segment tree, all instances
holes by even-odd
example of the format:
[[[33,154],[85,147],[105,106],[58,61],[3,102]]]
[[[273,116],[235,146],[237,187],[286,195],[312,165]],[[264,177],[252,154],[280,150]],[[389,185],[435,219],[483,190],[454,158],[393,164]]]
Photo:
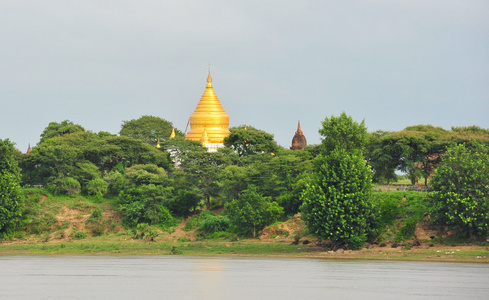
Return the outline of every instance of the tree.
[[[360,124],[356,122],[344,112],[338,117],[332,116],[322,121],[322,128],[318,130],[322,137],[321,149],[323,153],[328,153],[336,148],[340,147],[348,151],[354,151],[358,150],[363,151],[368,139],[367,130],[363,120]]]
[[[255,237],[258,231],[275,222],[283,212],[283,209],[275,202],[269,202],[267,198],[259,194],[252,187],[240,193],[239,198],[225,204],[225,214],[228,216],[233,229],[237,233],[244,236],[251,236]]]
[[[303,204],[301,208],[305,222],[312,233],[322,239],[328,239],[333,242],[333,247],[345,246],[355,249],[361,248],[367,239],[367,233],[369,229],[368,219],[371,212],[371,206],[369,200],[369,196],[371,189],[371,171],[363,157],[362,152],[367,139],[366,134],[366,129],[363,123],[359,124],[352,121],[353,120],[344,113],[339,117],[326,118],[320,131],[323,136],[322,152],[314,159],[314,171],[312,182],[308,184],[302,195]]]
[[[183,158],[181,165],[184,172],[187,186],[197,187],[200,192],[202,193],[206,203],[207,208],[210,208],[211,204],[211,197],[218,195],[219,189],[218,180],[222,171],[229,163],[228,156],[224,153],[220,151],[216,152],[203,152],[193,151],[186,154]]]
[[[373,171],[373,181],[378,182],[387,181],[387,185],[392,181],[397,181],[397,176],[395,172],[398,168],[401,162],[400,158],[401,154],[399,150],[393,145],[389,143],[385,143],[385,137],[389,135],[389,132],[381,131],[377,131],[373,133],[369,133],[369,137],[365,153],[367,160]]]
[[[146,164],[144,165],[134,165],[126,169],[125,174],[126,179],[126,183],[129,187],[132,184],[141,185],[146,184],[163,185],[167,185],[169,182],[165,170],[153,164]]]
[[[449,148],[443,157],[440,165],[436,170],[431,182],[434,192],[430,194],[432,210],[431,215],[436,223],[450,226],[458,234],[464,236],[468,236],[473,239],[485,239],[489,232],[489,147],[481,144],[474,143],[473,147],[469,147],[463,144],[456,145]]]
[[[20,182],[20,170],[15,159],[15,152],[14,145],[8,139],[4,140],[0,140],[0,239],[6,238],[12,235],[15,229],[15,225],[21,217],[23,204],[22,199],[23,194],[19,184]]]
[[[259,130],[251,126],[242,126],[238,127],[234,127],[230,129],[230,135],[224,139],[224,145],[236,151],[239,156],[247,155],[264,152],[267,153],[273,153],[277,152],[280,147],[278,145],[274,140],[273,135],[261,130]]]
[[[359,155],[349,153],[344,149],[335,149],[327,156],[319,156],[315,161],[316,171],[313,176],[313,180],[306,188],[302,195],[303,202],[302,211],[302,217],[305,221],[310,232],[322,239],[332,241],[334,249],[342,246],[354,249],[360,249],[367,240],[367,233],[369,229],[367,220],[371,211],[369,199],[371,187],[371,172],[364,159]]]
[[[133,185],[120,193],[118,199],[119,206],[123,216],[123,222],[130,227],[135,227],[141,223],[146,223],[152,225],[160,224],[161,225],[171,225],[174,221],[174,220],[169,211],[163,204],[171,194],[171,188],[150,184],[138,186]]]
[[[170,137],[173,128],[172,123],[168,121],[158,117],[152,116],[143,116],[138,119],[134,119],[129,121],[123,121],[119,134],[122,136],[126,136],[135,138],[144,142],[152,146],[156,146],[159,139],[162,142],[166,140]],[[183,135],[179,130],[175,130],[176,135],[183,136]]]
[[[44,130],[41,135],[41,139],[39,143],[40,144],[51,138],[68,134],[71,134],[77,132],[82,132],[86,130],[80,125],[76,124],[69,120],[65,120],[60,123],[54,122],[49,123],[49,124]]]

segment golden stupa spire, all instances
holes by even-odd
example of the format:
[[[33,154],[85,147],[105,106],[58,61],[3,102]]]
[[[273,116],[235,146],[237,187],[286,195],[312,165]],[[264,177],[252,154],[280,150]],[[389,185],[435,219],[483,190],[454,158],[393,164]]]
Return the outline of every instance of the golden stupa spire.
[[[229,117],[223,108],[218,98],[213,89],[211,73],[210,72],[210,65],[209,65],[206,88],[195,110],[190,117],[190,130],[184,138],[200,142],[205,129],[208,139],[208,143],[217,143],[222,144],[225,137],[227,137],[230,133],[229,128]]]
[[[174,127],[172,125],[172,133],[171,131],[170,139],[175,138],[175,136],[176,136]]]
[[[160,141],[158,138],[156,148],[159,148],[157,149],[161,148]]]
[[[207,87],[212,87],[212,79],[210,71],[210,64],[209,62],[208,72],[207,83]]]

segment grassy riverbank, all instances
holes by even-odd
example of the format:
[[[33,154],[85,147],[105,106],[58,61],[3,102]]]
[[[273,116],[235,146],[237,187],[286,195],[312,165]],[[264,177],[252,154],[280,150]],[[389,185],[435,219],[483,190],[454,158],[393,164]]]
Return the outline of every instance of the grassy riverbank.
[[[298,257],[340,259],[420,260],[470,262],[489,262],[489,243],[469,244],[433,227],[423,214],[426,210],[421,194],[403,193],[396,197],[402,200],[393,200],[397,192],[385,193],[383,203],[390,203],[394,211],[385,231],[374,244],[367,245],[364,249],[356,251],[339,249],[334,251],[324,248],[315,237],[308,234],[304,222],[298,214],[284,222],[277,223],[262,230],[255,239],[240,239],[232,232],[219,232],[204,237],[198,226],[200,218],[199,214],[184,219],[180,219],[171,227],[153,227],[128,229],[122,225],[120,213],[109,200],[92,197],[63,197],[50,195],[41,190],[33,190],[27,200],[24,230],[19,230],[11,240],[0,241],[0,255],[173,255],[218,256]]]
[[[476,262],[489,263],[489,247],[478,245],[437,245],[430,247],[414,247],[410,249],[386,247],[375,247],[354,251],[349,250],[341,251],[326,251],[322,248],[314,244],[302,245],[293,245],[285,241],[262,241],[254,239],[238,241],[214,240],[174,242],[170,241],[150,242],[139,240],[134,240],[125,235],[108,235],[81,240],[63,241],[53,243],[25,242],[3,242],[0,246],[0,255],[177,255],[200,256],[245,256],[268,257],[316,258],[333,259],[364,259],[387,260],[401,260],[405,261],[414,260],[429,261]]]

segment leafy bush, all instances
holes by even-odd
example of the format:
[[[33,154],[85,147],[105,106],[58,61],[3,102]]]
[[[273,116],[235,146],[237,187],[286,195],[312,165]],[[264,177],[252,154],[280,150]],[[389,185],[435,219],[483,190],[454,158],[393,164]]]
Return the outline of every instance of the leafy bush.
[[[101,221],[102,219],[104,210],[100,208],[95,208],[92,212],[91,217],[90,215],[89,220]]]
[[[195,192],[182,189],[179,189],[176,196],[168,200],[165,204],[171,211],[173,213],[178,216],[184,216],[184,217],[189,215],[197,209],[202,198]]]
[[[60,180],[59,194],[67,194],[71,196],[75,195],[79,193],[81,189],[81,186],[79,182],[75,179],[71,177],[66,177]]]
[[[104,178],[108,184],[108,193],[111,195],[117,195],[124,189],[125,185],[125,180],[124,176],[121,170],[121,172],[116,170],[117,171],[112,171],[107,175]],[[122,168],[122,166],[119,162],[116,167],[118,167]]]
[[[147,223],[151,225],[155,225],[157,224],[167,226],[173,225],[175,220],[168,209],[162,203],[168,198],[170,193],[169,189],[161,186],[151,185],[133,186],[120,193],[118,200],[121,212],[123,213],[123,222],[130,227],[135,227],[139,223]]]
[[[206,214],[202,215],[200,221],[198,229],[200,231],[202,231],[204,236],[215,233],[216,232],[226,231],[229,227],[230,225],[230,221],[228,217],[219,215],[220,216],[216,216],[216,215],[212,213],[213,214]]]
[[[155,228],[146,223],[139,223],[134,231],[134,238],[138,239],[142,239],[153,242],[155,239],[159,234]]]
[[[436,223],[449,226],[459,235],[465,236],[475,239],[481,239],[486,238],[489,232],[489,147],[474,142],[473,148],[469,148],[463,144],[450,147],[443,157],[440,165],[436,170],[431,182],[434,191],[430,195],[432,209],[431,214]]]
[[[253,187],[252,187],[239,194],[239,198],[225,205],[225,215],[229,217],[230,223],[234,232],[244,236],[251,236],[255,237],[259,230],[263,229],[266,226],[276,222],[283,213],[283,209],[275,202],[269,202],[269,199],[257,193]]]
[[[8,237],[14,233],[17,222],[21,219],[23,203],[22,200],[23,196],[22,191],[19,185],[19,181],[17,177],[11,173],[1,172],[0,170],[0,239]]]
[[[86,188],[88,194],[91,195],[103,195],[107,193],[108,189],[108,183],[102,179],[94,179],[90,181],[89,181]]]
[[[76,239],[83,239],[87,237],[87,232],[82,231],[78,231],[74,233],[73,236]]]
[[[414,234],[417,223],[424,219],[425,214],[428,210],[427,205],[427,193],[408,191],[406,192],[374,192],[371,196],[373,207],[373,213],[369,221],[371,225],[371,230],[369,233],[369,240],[374,240],[381,234],[387,231],[387,228],[393,225],[398,228],[395,233],[395,242],[400,242],[410,239]]]

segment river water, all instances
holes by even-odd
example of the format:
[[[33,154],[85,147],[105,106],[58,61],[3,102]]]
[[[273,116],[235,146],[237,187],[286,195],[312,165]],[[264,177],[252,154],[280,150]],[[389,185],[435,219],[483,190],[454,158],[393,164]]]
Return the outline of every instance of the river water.
[[[489,299],[489,264],[423,262],[361,261],[283,258],[201,257],[175,256],[0,256],[0,299],[224,299],[414,299]]]

